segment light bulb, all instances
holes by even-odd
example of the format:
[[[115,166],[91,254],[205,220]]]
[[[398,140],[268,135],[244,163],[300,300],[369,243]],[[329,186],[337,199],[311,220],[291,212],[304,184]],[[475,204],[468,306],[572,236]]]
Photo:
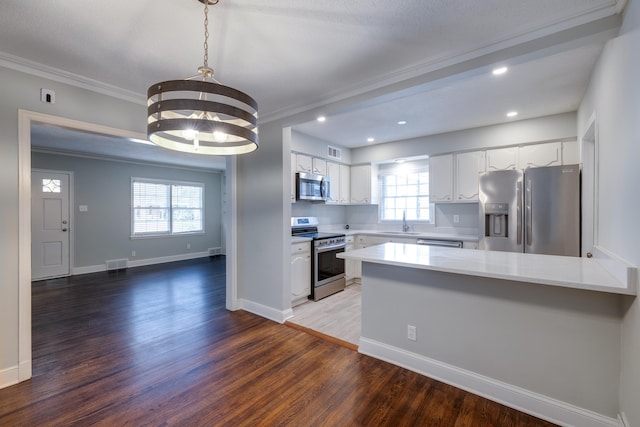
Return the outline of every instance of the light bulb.
[[[213,134],[214,139],[218,142],[224,142],[226,141],[228,136],[226,133],[218,131],[214,131]]]
[[[183,131],[183,135],[186,140],[193,140],[198,137],[197,136],[198,132],[196,130],[190,129],[188,129]]]

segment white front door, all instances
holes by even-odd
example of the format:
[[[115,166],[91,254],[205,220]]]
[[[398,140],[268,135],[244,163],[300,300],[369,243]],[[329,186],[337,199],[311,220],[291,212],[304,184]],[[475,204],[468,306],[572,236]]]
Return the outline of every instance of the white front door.
[[[38,280],[48,278],[66,276],[70,274],[70,261],[69,248],[70,244],[69,231],[70,227],[69,220],[69,191],[70,175],[66,173],[41,171],[32,171],[32,189],[31,193],[32,201],[32,280]]]

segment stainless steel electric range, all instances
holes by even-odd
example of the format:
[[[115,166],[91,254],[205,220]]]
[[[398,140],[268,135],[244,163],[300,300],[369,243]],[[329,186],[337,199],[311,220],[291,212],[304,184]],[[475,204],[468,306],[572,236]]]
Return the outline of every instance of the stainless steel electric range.
[[[344,260],[336,257],[337,254],[345,251],[345,234],[336,232],[318,232],[318,219],[315,217],[291,217],[291,228],[292,236],[309,237],[312,239],[311,291],[311,299],[316,301],[345,289],[345,267]]]

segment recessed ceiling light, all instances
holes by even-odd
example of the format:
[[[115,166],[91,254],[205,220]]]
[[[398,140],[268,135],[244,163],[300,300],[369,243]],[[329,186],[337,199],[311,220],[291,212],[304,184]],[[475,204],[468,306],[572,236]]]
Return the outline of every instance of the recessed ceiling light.
[[[376,140],[372,137],[368,137],[370,138],[367,138],[367,142],[373,142]]]
[[[405,120],[401,120],[396,123],[399,125],[403,125],[407,124],[407,121]]]
[[[506,114],[508,118],[509,117],[514,117],[518,115],[518,112],[516,111],[511,111]]]
[[[317,116],[317,121],[320,122],[324,122],[326,121],[326,117],[324,116],[319,116],[318,118]]]
[[[495,68],[492,72],[493,75],[500,75],[506,73],[508,69],[507,67],[498,67],[500,68]]]

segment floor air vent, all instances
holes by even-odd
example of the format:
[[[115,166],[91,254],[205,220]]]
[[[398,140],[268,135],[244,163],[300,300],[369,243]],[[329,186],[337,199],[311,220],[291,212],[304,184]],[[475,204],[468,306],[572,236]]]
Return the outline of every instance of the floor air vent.
[[[221,254],[221,247],[217,247],[213,248],[208,248],[209,256],[216,256]]]
[[[107,271],[111,271],[125,269],[128,267],[128,259],[117,259],[113,260],[106,260],[105,262]]]

